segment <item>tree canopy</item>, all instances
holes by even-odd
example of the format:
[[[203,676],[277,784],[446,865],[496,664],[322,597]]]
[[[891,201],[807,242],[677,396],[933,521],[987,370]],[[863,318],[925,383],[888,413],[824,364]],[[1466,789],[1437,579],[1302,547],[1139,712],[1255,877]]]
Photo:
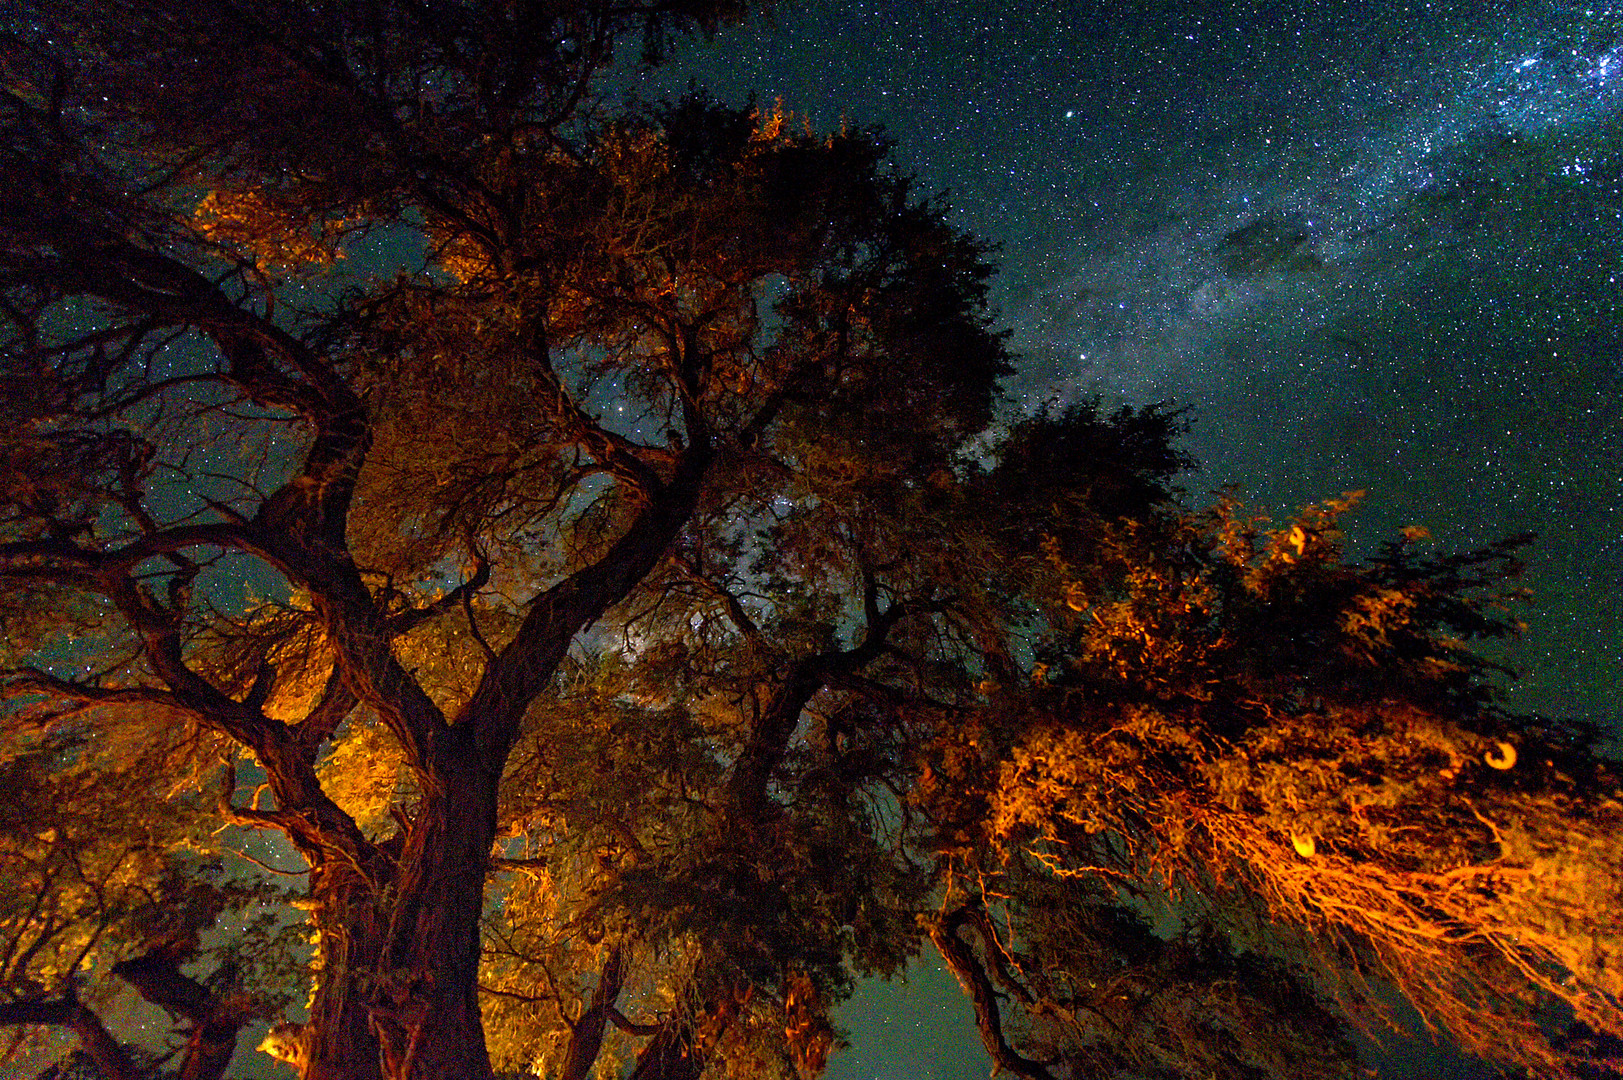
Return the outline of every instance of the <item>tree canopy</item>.
[[[1078,403],[997,427],[998,385],[1015,367],[987,303],[992,253],[891,166],[879,132],[815,133],[786,113],[683,100],[609,105],[599,83],[619,49],[655,63],[679,35],[736,18],[738,6],[707,0],[14,3],[7,5],[0,169],[0,453],[0,589],[6,672],[0,761],[0,1011],[16,1061],[54,1037],[101,1077],[220,1077],[249,1021],[279,1021],[263,1048],[313,1078],[818,1076],[839,1039],[830,1012],[864,975],[894,975],[928,947],[957,975],[995,1065],[1022,1077],[1326,1077],[1357,1072],[1349,1025],[1381,1023],[1400,997],[1470,1052],[1551,1075],[1586,1075],[1621,1037],[1618,777],[1586,731],[1507,711],[1480,643],[1512,632],[1516,539],[1478,553],[1431,555],[1418,528],[1359,565],[1344,559],[1334,499],[1274,528],[1231,497],[1191,507],[1176,488],[1182,413]],[[124,1044],[107,1011],[130,991],[170,1013],[179,1033],[170,1051]]]

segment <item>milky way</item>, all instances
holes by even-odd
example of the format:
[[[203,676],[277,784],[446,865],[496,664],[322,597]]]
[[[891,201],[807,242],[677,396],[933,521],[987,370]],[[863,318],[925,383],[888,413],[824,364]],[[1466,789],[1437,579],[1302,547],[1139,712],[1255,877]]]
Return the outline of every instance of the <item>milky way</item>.
[[[1515,691],[1523,707],[1608,720],[1623,659],[1623,621],[1609,599],[1623,583],[1623,332],[1618,307],[1623,218],[1623,6],[1558,3],[1377,3],[1181,4],[824,2],[787,8],[774,25],[719,37],[679,70],[726,97],[776,98],[817,125],[883,123],[898,140],[897,157],[929,190],[947,188],[964,224],[1002,243],[1001,308],[1025,361],[1011,392],[1014,409],[1087,394],[1134,402],[1171,399],[1193,407],[1191,446],[1206,468],[1187,482],[1193,499],[1230,480],[1277,512],[1353,488],[1370,492],[1352,531],[1357,544],[1404,523],[1424,523],[1445,547],[1471,546],[1530,529],[1542,536],[1530,559],[1531,632],[1510,658],[1528,671]]]

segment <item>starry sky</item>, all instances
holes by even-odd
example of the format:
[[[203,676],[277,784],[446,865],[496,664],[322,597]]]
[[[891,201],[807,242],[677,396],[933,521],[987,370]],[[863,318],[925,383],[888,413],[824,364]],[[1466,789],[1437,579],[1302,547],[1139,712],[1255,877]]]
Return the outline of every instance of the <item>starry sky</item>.
[[[1131,11],[1079,1],[807,0],[687,50],[644,91],[654,95],[694,80],[725,100],[777,101],[818,127],[881,124],[899,141],[895,156],[927,192],[946,191],[963,226],[1002,244],[998,304],[1025,362],[1010,389],[1012,410],[1084,395],[1137,403],[1168,399],[1193,407],[1190,447],[1205,468],[1185,482],[1193,502],[1230,481],[1278,512],[1352,489],[1369,493],[1349,532],[1357,551],[1403,524],[1425,524],[1444,548],[1463,548],[1531,529],[1541,537],[1530,557],[1531,632],[1513,656],[1526,673],[1514,691],[1521,706],[1558,715],[1616,716],[1612,693],[1623,657],[1623,621],[1609,600],[1623,579],[1623,317],[1623,4],[1561,2],[1136,4]]]
[[[1184,482],[1192,503],[1230,482],[1275,515],[1350,489],[1369,493],[1347,532],[1355,554],[1406,523],[1427,526],[1442,549],[1468,548],[1526,530],[1540,536],[1528,555],[1529,632],[1505,657],[1524,672],[1511,697],[1523,709],[1594,720],[1623,733],[1623,711],[1614,701],[1623,652],[1623,310],[1623,5],[1566,0],[1395,2],[1287,0],[1126,4],[1071,0],[807,0],[680,52],[677,64],[638,88],[653,97],[695,81],[723,100],[781,104],[817,127],[882,124],[898,141],[895,157],[928,192],[947,191],[961,225],[1001,244],[1000,315],[1024,361],[1008,392],[1010,413],[1082,395],[1135,404],[1170,399],[1193,409],[1188,447],[1204,465]],[[939,967],[922,964],[909,987],[866,985],[842,1016],[854,1046],[830,1068],[831,1079],[986,1076],[962,998]],[[1379,1057],[1383,1075],[1471,1075],[1452,1063],[1400,1046]]]

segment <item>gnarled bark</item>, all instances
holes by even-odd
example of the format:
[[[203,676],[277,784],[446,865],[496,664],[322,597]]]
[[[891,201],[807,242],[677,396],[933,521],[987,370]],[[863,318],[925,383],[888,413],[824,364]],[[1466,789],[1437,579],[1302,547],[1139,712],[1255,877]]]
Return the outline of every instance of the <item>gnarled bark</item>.
[[[382,1076],[378,1040],[372,1026],[368,990],[383,953],[384,927],[376,909],[377,898],[370,891],[351,884],[348,888],[335,887],[327,892],[313,914],[317,928],[322,968],[318,974],[308,1022],[304,1025],[288,1058],[299,1069],[302,1080],[379,1080]]]
[[[990,933],[987,924],[968,909],[959,909],[929,928],[930,936],[938,951],[972,999],[977,1028],[984,1046],[998,1068],[1030,1080],[1054,1080],[1054,1076],[1044,1064],[1024,1057],[1009,1044],[1003,1030],[1003,1022],[997,994],[991,979],[969,945],[957,933],[965,925],[975,925],[985,939]],[[989,951],[998,948],[996,941],[986,940],[985,944]]]
[[[473,766],[443,773],[442,787],[425,792],[402,852],[383,965],[371,1008],[386,1075],[389,1079],[454,1077],[478,1080],[492,1076],[478,1002],[478,973],[485,874],[494,837],[497,779]],[[446,737],[471,734],[467,729],[452,728]]]

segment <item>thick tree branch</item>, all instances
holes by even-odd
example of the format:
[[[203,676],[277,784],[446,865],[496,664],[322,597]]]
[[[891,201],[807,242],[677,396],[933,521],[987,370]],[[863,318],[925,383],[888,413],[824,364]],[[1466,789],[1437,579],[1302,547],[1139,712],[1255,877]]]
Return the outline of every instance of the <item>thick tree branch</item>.
[[[107,550],[99,550],[60,538],[19,541],[0,544],[0,574],[19,576],[29,570],[43,571],[46,577],[54,568],[77,576],[64,578],[62,584],[78,584],[90,579],[85,576],[127,573],[146,560],[199,547],[216,547],[262,554],[252,535],[233,523],[206,523],[171,527],[144,535],[129,543]]]
[[[968,944],[958,936],[958,930],[972,919],[968,909],[961,908],[930,927],[930,937],[944,960],[971,997],[977,1024],[983,1043],[996,1065],[1028,1080],[1055,1080],[1053,1075],[1043,1063],[1026,1058],[1013,1049],[1006,1040],[996,993],[990,979]],[[988,943],[988,949],[997,949],[996,943]]]
[[[217,804],[221,816],[227,823],[241,827],[257,829],[265,828],[279,830],[293,837],[305,823],[299,816],[282,810],[262,810],[255,807],[238,807],[234,803],[237,781],[235,760],[227,760],[222,774]]]
[[[246,1018],[206,986],[182,973],[179,966],[189,954],[188,949],[166,946],[114,965],[113,972],[136,989],[144,998],[172,1015],[189,1021],[192,1027],[179,1072],[180,1080],[216,1080],[223,1075],[235,1050],[238,1036]]]
[[[355,861],[368,858],[373,848],[350,817],[324,793],[313,769],[313,756],[292,728],[266,717],[251,692],[247,701],[237,702],[191,668],[184,658],[180,625],[181,609],[161,603],[126,574],[103,574],[101,590],[112,599],[131,628],[142,637],[144,655],[153,673],[169,687],[166,691],[148,687],[99,688],[59,678],[37,669],[26,669],[7,681],[13,688],[55,696],[86,705],[115,704],[155,707],[186,714],[251,751],[265,768],[279,808],[276,812],[230,807],[234,773],[221,800],[221,810],[236,824],[280,828],[314,861],[328,848],[342,849]],[[327,698],[331,713],[346,704],[341,693]],[[169,605],[186,602],[171,581]],[[335,722],[328,713],[321,722]]]
[[[706,1057],[705,1048],[700,1044],[690,1019],[677,1013],[659,1024],[655,1033],[639,1052],[635,1066],[628,1080],[699,1080],[703,1072]]]
[[[714,453],[707,432],[690,430],[690,442],[672,478],[657,489],[626,530],[597,562],[577,571],[531,600],[517,633],[486,668],[478,687],[456,721],[479,724],[478,744],[482,767],[499,773],[517,733],[517,725],[529,703],[550,682],[576,634],[593,624],[607,609],[625,597],[656,566],[696,507]]]
[[[913,605],[897,601],[881,612],[877,606],[877,585],[869,574],[865,598],[868,621],[863,640],[854,648],[804,657],[794,663],[752,725],[750,737],[734,765],[728,785],[728,804],[745,818],[755,818],[767,809],[767,786],[772,772],[781,763],[803,710],[824,687],[860,672],[884,651],[889,632],[905,617],[919,609]]]
[[[126,583],[109,583],[150,557],[203,545],[248,551],[264,559],[310,593],[357,697],[376,705],[419,767],[444,717],[388,651],[389,630],[347,554],[347,518],[351,498],[371,437],[365,404],[329,362],[286,331],[232,301],[215,284],[175,257],[140,247],[135,242],[62,213],[48,213],[9,223],[45,251],[37,275],[69,293],[90,294],[162,324],[194,326],[213,339],[225,361],[223,377],[261,407],[290,410],[308,423],[312,435],[297,476],[263,501],[253,519],[161,529],[110,552],[96,552],[58,539],[23,541],[0,546],[0,560],[9,576],[37,577],[40,566],[60,566],[82,588],[87,575],[99,579],[103,591],[131,593]],[[146,636],[160,675],[187,705],[210,713],[258,753],[258,741],[242,737],[243,718],[221,718],[219,701],[179,662],[178,651],[155,644],[150,625],[136,627]]]
[[[86,705],[126,704],[157,708],[187,714],[191,712],[175,695],[167,691],[148,687],[125,687],[105,688],[60,678],[37,668],[26,667],[7,678],[6,683],[11,689],[38,693]]]
[[[0,1026],[29,1025],[59,1026],[69,1028],[77,1035],[84,1050],[95,1063],[104,1080],[145,1080],[127,1051],[107,1030],[97,1015],[71,993],[60,999],[0,1003]]]
[[[212,1011],[213,993],[201,983],[181,973],[179,966],[189,952],[173,947],[161,947],[137,957],[121,961],[113,966],[112,972],[135,988],[145,999],[175,1016],[199,1023],[208,1019]]]
[[[605,1029],[623,985],[625,963],[622,945],[615,944],[601,965],[597,985],[592,995],[591,1003],[577,1020],[573,1021],[560,1080],[585,1080],[591,1073],[601,1051]]]
[[[650,1037],[658,1033],[661,1029],[662,1025],[658,1023],[647,1024],[634,1022],[628,1018],[616,1008],[611,1007],[607,1012],[608,1017],[618,1029],[629,1034],[645,1037]]]

